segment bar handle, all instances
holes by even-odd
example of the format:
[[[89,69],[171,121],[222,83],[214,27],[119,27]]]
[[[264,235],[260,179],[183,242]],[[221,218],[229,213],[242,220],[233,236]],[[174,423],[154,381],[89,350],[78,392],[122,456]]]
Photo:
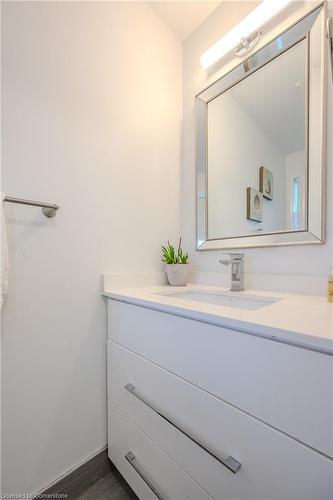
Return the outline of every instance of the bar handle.
[[[137,462],[136,458],[133,452],[129,451],[124,457],[130,464],[135,470],[138,474],[152,491],[156,496],[159,500],[167,500],[166,498],[152,482],[150,481]]]
[[[59,207],[57,204],[52,204],[44,202],[26,199],[6,196],[4,199],[5,202],[32,206],[41,207],[44,215],[49,218],[53,218],[56,214]]]
[[[237,460],[231,456],[224,458],[218,456],[211,451],[205,446],[201,444],[198,440],[186,431],[173,421],[160,410],[156,408],[149,402],[140,394],[136,390],[134,385],[130,383],[127,383],[124,388],[134,396],[137,398],[161,417],[187,437],[217,461],[233,473],[235,474],[241,467],[241,463]]]

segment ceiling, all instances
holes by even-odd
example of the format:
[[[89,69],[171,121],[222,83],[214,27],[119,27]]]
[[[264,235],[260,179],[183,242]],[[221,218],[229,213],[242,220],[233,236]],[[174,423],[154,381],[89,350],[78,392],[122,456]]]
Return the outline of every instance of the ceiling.
[[[180,40],[184,40],[197,29],[200,24],[209,16],[211,12],[217,8],[221,2],[208,0],[204,1],[174,1],[152,1],[148,2],[157,12],[168,26],[173,30]]]

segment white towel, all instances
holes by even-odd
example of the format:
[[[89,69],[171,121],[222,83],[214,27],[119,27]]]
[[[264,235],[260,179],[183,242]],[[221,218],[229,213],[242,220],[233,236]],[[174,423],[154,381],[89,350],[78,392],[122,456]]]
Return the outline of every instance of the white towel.
[[[4,207],[4,202],[5,194],[1,193],[0,217],[1,221],[1,253],[0,260],[1,262],[0,266],[1,276],[0,275],[1,283],[0,310],[2,308],[5,301],[6,296],[8,292],[8,284],[9,262],[9,258],[7,240],[6,223]]]

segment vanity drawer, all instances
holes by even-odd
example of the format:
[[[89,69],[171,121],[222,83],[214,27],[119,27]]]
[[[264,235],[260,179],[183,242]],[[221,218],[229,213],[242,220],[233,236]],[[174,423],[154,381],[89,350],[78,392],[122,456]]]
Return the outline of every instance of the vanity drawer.
[[[333,457],[333,378],[333,357],[312,351],[261,338],[255,336],[145,308],[120,302],[108,300],[109,338],[183,378],[291,436],[328,455]]]
[[[108,456],[141,500],[160,498],[162,500],[170,499],[179,500],[204,500],[212,498],[194,481],[171,459],[161,450],[118,409],[109,400],[108,407],[108,420],[109,424],[108,439]]]
[[[129,351],[109,341],[108,346],[108,398],[125,413],[160,447],[185,471],[216,499],[291,500],[327,500],[333,497],[333,461],[249,416],[213,396]],[[135,387],[134,393],[124,387],[130,383]],[[237,461],[242,465],[237,471]]]

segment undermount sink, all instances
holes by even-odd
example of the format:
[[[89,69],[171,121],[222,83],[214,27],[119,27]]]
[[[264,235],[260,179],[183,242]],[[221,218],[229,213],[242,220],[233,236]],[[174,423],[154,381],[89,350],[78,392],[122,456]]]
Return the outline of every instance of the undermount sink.
[[[214,292],[198,290],[183,290],[185,291],[180,291],[160,293],[158,295],[168,296],[176,299],[189,300],[195,302],[218,305],[247,310],[256,310],[268,306],[277,302],[282,299],[249,295],[240,295],[241,292],[236,294],[233,292],[228,293],[226,292]]]

